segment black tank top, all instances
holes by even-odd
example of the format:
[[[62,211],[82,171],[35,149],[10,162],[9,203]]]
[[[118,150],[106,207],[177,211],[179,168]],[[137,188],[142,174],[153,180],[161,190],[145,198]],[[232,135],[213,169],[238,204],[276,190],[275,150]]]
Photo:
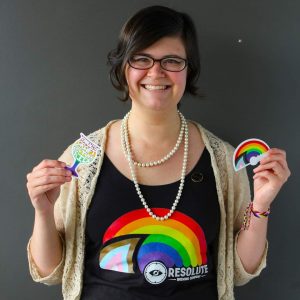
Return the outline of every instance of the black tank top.
[[[209,154],[206,147],[195,167],[186,175],[183,191],[175,213],[167,221],[157,221],[150,217],[143,207],[135,189],[133,182],[122,174],[113,164],[105,154],[92,201],[87,213],[85,237],[85,251],[82,300],[108,299],[139,300],[169,299],[173,300],[190,299],[218,299],[217,290],[216,268],[217,248],[219,232],[220,214],[215,181]],[[155,186],[140,185],[141,191],[148,204],[157,215],[163,216],[168,212],[177,194],[180,181],[168,184]]]

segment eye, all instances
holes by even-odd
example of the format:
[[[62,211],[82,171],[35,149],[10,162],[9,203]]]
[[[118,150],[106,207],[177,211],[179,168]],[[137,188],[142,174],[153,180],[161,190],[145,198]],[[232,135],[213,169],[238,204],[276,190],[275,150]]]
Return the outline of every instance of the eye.
[[[164,58],[164,63],[166,64],[170,64],[179,65],[183,63],[183,60],[178,58],[179,59],[175,58],[166,58],[165,60]]]
[[[148,63],[152,60],[150,58],[143,56],[134,56],[131,58],[131,62],[142,63]]]
[[[164,274],[159,270],[153,270],[149,272],[152,276],[161,276],[159,275]]]

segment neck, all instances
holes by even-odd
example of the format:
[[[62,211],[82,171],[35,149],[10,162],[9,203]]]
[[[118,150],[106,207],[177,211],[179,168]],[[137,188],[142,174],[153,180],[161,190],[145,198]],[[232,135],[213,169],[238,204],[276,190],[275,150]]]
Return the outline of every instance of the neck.
[[[176,107],[172,112],[148,111],[147,112],[132,108],[128,121],[128,127],[130,138],[131,144],[141,144],[147,147],[163,147],[168,146],[175,143],[178,137],[180,129],[180,118]]]

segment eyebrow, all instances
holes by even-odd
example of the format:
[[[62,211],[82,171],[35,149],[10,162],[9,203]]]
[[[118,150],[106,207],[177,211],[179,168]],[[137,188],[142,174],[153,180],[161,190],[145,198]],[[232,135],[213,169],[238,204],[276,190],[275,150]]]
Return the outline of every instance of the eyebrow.
[[[173,58],[171,57],[176,58],[187,59],[185,58],[175,54],[169,54],[164,56],[160,59],[167,58]],[[150,57],[155,59],[157,59],[151,56],[151,55],[147,53],[140,52],[133,55],[140,55]]]

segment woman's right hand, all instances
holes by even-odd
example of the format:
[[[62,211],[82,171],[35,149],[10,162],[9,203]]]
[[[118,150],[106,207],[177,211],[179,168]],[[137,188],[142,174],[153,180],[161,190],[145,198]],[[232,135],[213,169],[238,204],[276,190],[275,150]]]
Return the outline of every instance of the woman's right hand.
[[[55,160],[51,160],[45,159],[39,164],[33,168],[32,172],[27,174],[27,189],[33,206],[36,212],[43,213],[49,213],[53,212],[54,205],[60,193],[60,186],[65,183],[71,181],[71,172],[65,169],[66,164],[63,162]]]

